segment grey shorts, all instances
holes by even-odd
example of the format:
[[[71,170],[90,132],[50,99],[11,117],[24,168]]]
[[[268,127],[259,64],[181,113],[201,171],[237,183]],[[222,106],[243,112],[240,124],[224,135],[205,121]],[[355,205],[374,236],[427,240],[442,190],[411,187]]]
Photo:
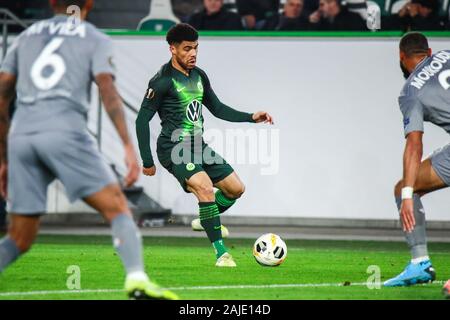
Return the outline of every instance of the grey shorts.
[[[118,182],[116,177],[99,152],[92,137],[86,132],[55,132],[15,135],[10,136],[8,140],[8,211],[17,214],[36,214],[45,213],[47,202],[47,187],[55,179],[59,179],[65,187],[69,199],[72,203],[77,199],[84,198],[99,191],[108,185]]]
[[[448,144],[441,148],[434,151],[430,157],[433,168],[437,174],[443,181],[447,186],[450,186],[450,144]]]

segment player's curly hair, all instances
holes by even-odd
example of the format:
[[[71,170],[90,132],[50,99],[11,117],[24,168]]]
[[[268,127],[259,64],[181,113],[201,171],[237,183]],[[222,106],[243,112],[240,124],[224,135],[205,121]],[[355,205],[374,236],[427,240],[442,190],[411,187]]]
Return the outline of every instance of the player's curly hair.
[[[174,44],[178,44],[184,41],[189,41],[193,42],[198,40],[198,33],[196,29],[190,25],[185,23],[179,23],[170,28],[168,32],[167,33],[166,38],[167,42],[171,45]]]
[[[429,49],[428,41],[426,37],[422,33],[418,32],[409,32],[403,36],[401,40],[399,45],[400,51],[404,52],[408,56],[416,55],[421,54],[427,54]]]

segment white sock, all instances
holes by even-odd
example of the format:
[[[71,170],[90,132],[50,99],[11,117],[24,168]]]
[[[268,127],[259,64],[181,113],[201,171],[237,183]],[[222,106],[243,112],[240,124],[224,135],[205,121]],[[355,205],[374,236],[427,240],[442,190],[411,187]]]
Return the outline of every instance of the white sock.
[[[429,256],[421,256],[423,257],[419,257],[411,260],[412,263],[414,264],[418,264],[422,262],[426,261],[430,259]]]
[[[131,280],[144,281],[149,281],[149,279],[146,273],[141,271],[135,271],[127,274],[127,280]]]

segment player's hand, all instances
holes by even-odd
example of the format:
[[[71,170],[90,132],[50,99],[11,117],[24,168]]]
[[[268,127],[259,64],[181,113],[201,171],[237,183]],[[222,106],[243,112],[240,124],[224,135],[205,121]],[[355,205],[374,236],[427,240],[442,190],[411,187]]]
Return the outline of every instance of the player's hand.
[[[147,168],[143,167],[143,174],[147,176],[154,176],[156,172],[156,168],[155,166],[151,166],[153,167]]]
[[[415,225],[414,208],[413,199],[404,199],[401,206],[400,215],[403,227],[403,231],[408,232],[408,233],[413,231]]]
[[[139,166],[137,158],[133,148],[132,145],[127,145],[129,146],[125,146],[125,161],[128,171],[127,175],[124,180],[125,186],[128,187],[134,184],[137,180],[139,176]]]
[[[252,115],[252,119],[257,123],[263,122],[266,123],[274,124],[272,116],[271,116],[266,112],[262,111],[258,111],[260,112],[257,112]]]
[[[6,199],[7,197],[7,163],[2,163],[0,166],[0,194],[3,199]]]

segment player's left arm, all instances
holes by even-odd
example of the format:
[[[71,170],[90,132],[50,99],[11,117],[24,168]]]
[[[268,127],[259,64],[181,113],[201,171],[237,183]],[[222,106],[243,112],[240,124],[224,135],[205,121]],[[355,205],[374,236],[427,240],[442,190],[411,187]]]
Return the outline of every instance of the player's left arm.
[[[419,131],[414,131],[408,134],[403,157],[403,187],[409,188],[413,188],[415,184],[419,170],[419,168],[423,154],[423,144],[422,140],[423,132]],[[403,200],[404,194],[402,197],[402,205],[400,213],[403,224],[404,231],[411,232],[414,228],[415,224],[413,199],[408,196]]]
[[[412,95],[414,96],[404,96],[399,99],[401,110],[403,114],[404,128],[404,133],[406,138],[406,142],[403,157],[403,169],[402,204],[400,214],[404,231],[409,232],[413,230],[415,225],[413,196],[415,183],[417,178],[423,153],[423,144],[422,140],[424,129],[424,124],[423,107],[418,96]]]
[[[16,75],[4,72],[0,72],[0,193],[3,198],[7,198],[7,139],[9,128],[9,107],[15,93],[16,81]]]
[[[139,174],[139,166],[133,144],[129,136],[126,124],[122,100],[115,86],[112,74],[104,73],[100,73],[94,78],[99,88],[100,94],[104,103],[105,109],[114,125],[123,143],[125,151],[125,161],[129,172],[125,178],[125,184],[128,186],[132,185],[138,178]]]
[[[126,187],[131,185],[139,178],[139,167],[133,143],[129,136],[125,118],[125,113],[123,107],[123,103],[114,83],[115,67],[113,63],[113,43],[107,36],[99,36],[96,42],[96,46],[92,54],[91,67],[91,72],[94,79],[99,88],[100,95],[104,103],[105,109],[121,139],[123,143],[125,152],[125,161],[128,171],[124,180]]]
[[[259,111],[255,113],[248,113],[239,111],[232,108],[228,106],[221,102],[213,90],[210,84],[209,80],[205,74],[202,74],[205,86],[204,87],[204,104],[211,112],[215,116],[223,120],[234,122],[252,122],[259,123],[261,122],[273,124],[273,120],[272,116],[268,113],[264,111]]]

